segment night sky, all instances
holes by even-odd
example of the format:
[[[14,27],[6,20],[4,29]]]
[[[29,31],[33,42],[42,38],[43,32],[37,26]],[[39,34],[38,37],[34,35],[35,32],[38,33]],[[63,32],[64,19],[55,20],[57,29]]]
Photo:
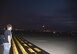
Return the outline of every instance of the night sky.
[[[1,26],[5,25],[9,23],[13,25],[14,27],[28,29],[32,30],[35,29],[39,29],[42,25],[46,25],[46,27],[48,27],[50,29],[60,31],[77,31],[77,1],[75,0],[3,0],[1,1],[0,2],[0,26]]]

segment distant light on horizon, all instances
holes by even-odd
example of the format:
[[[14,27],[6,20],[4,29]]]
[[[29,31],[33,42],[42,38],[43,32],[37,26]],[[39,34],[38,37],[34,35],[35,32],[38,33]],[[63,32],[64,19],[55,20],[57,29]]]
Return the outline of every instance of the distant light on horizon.
[[[41,26],[44,28],[45,26],[46,25]]]
[[[53,34],[57,33],[55,32],[54,30]]]

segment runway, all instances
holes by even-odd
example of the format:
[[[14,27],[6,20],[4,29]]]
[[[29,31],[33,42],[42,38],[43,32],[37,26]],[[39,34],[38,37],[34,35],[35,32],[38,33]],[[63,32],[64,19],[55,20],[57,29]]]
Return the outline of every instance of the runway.
[[[36,46],[27,40],[25,40],[27,39],[21,36],[15,36],[17,37],[13,36],[12,42],[12,46],[10,52],[11,50],[10,54],[49,54],[49,53],[42,49]]]
[[[43,33],[44,34],[36,33],[38,34],[34,33],[23,33],[27,35],[22,35],[22,34],[18,32],[18,34],[17,32],[14,36],[13,34],[12,42],[12,46],[10,52],[10,54],[76,54],[77,53],[76,49],[77,51],[77,39],[76,35],[66,35],[62,34],[64,35],[60,35],[56,34],[54,36],[51,32],[50,34],[48,33],[49,34]],[[0,50],[1,52],[0,53],[4,50],[2,49]]]
[[[76,54],[77,53],[76,48],[77,50],[77,43],[76,45],[77,41],[77,36],[76,38],[77,35],[73,35],[67,34],[66,33],[62,34],[56,33],[58,34],[48,33],[31,33],[30,35],[30,33],[26,35],[25,38],[32,43],[38,46],[46,51],[51,54]]]

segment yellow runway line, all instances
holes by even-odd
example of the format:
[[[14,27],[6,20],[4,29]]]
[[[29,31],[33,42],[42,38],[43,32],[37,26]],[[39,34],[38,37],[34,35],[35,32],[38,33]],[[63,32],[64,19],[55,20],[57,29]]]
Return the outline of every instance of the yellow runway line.
[[[41,52],[41,50],[37,48],[33,48],[38,52]]]
[[[27,44],[23,44],[23,45],[28,47]]]
[[[14,38],[18,45],[22,53],[23,54],[28,54],[25,50],[24,48],[15,37]]]
[[[24,43],[22,40],[21,43]]]
[[[20,42],[22,40],[18,38]]]
[[[30,53],[38,54],[30,47],[29,46],[32,46],[32,44],[29,43],[27,41],[24,42],[28,43],[28,45],[24,43],[23,41],[20,39],[21,42],[25,44],[22,45],[27,46]],[[28,45],[30,45],[28,46]],[[39,50],[38,51],[39,51]]]
[[[31,46],[33,45],[29,43],[28,45]]]
[[[37,54],[35,51],[30,48],[27,49],[32,53]]]
[[[28,45],[27,44],[23,44],[24,46],[27,46],[30,53],[38,54],[31,48],[29,46],[32,46],[32,44],[29,43]],[[30,45],[28,46],[28,45]]]
[[[32,53],[37,54],[35,51],[26,44],[22,44],[27,47],[28,47],[29,52]]]
[[[20,39],[18,38],[20,42],[21,40],[21,43],[25,43]]]
[[[12,38],[12,42],[13,54],[19,54],[14,41]]]

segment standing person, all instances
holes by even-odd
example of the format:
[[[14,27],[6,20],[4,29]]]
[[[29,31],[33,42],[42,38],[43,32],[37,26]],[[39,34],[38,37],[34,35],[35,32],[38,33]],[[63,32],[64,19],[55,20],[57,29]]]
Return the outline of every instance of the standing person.
[[[3,54],[4,48],[3,42],[4,43],[5,42],[4,39],[4,30],[6,29],[2,30],[1,29],[0,38],[0,54]]]
[[[3,40],[4,35],[1,34],[0,37],[0,54],[3,54],[4,49],[3,44],[4,41]]]
[[[7,28],[4,33],[4,40],[3,47],[4,45],[4,50],[3,54],[9,54],[11,46],[12,33],[11,30],[12,30],[12,26],[13,25],[9,24],[8,23]]]

